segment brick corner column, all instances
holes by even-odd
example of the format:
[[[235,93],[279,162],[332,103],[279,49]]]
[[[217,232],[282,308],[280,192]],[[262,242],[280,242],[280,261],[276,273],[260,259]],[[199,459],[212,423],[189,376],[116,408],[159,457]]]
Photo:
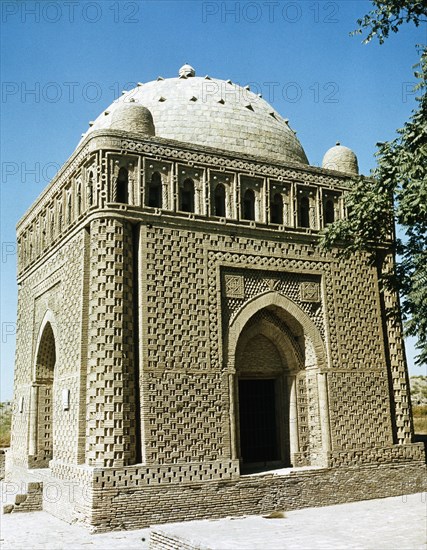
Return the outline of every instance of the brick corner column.
[[[90,229],[89,329],[87,397],[86,464],[99,467],[122,467],[135,463],[136,455],[134,368],[133,325],[133,258],[132,227],[128,222],[111,218],[92,221]]]

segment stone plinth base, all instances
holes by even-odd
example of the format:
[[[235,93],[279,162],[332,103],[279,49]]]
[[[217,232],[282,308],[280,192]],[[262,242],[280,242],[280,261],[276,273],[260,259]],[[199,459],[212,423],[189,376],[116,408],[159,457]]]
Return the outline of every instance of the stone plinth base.
[[[147,474],[147,468],[141,465],[115,469],[109,468],[103,469],[59,464],[52,461],[50,470],[30,470],[16,469],[14,479],[43,482],[43,509],[70,523],[78,522],[97,532],[115,530],[144,528],[156,524],[203,519],[216,519],[228,516],[236,516],[268,514],[276,510],[285,511],[408,494],[427,491],[426,466],[424,460],[409,460],[388,464],[364,465],[356,466],[291,468],[255,474],[239,476],[232,463],[227,465],[229,476],[225,479],[217,479],[213,465],[192,465],[192,479],[174,479],[173,472],[162,472],[162,465],[154,475],[154,467],[149,467],[151,481]],[[201,479],[200,468],[213,473],[211,480]],[[14,485],[6,488],[13,491]],[[14,483],[10,477],[8,483]]]
[[[153,524],[201,519],[214,519],[223,517],[264,514],[277,510],[293,510],[301,508],[322,506],[427,491],[426,465],[422,462],[360,467],[345,467],[330,469],[295,469],[285,473],[242,476],[236,481],[194,483],[190,485],[171,485],[167,487],[145,487],[141,489],[130,487],[95,489],[91,523],[96,531],[143,528]]]

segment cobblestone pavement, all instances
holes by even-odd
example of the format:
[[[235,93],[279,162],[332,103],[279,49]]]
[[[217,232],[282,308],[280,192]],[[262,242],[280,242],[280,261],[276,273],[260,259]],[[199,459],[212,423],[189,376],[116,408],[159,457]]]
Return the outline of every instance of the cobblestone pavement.
[[[158,526],[153,529],[206,548],[228,550],[261,549],[265,550],[294,549],[304,550],[313,549],[411,550],[426,549],[427,526],[426,522],[427,502],[426,493],[411,495],[288,512],[280,519],[267,519],[260,517],[251,517],[213,521],[202,521]],[[35,512],[26,514],[1,515],[1,550],[40,549],[103,550],[107,548],[148,549],[150,529],[97,534],[91,535],[85,528],[75,525],[69,525],[44,512]]]

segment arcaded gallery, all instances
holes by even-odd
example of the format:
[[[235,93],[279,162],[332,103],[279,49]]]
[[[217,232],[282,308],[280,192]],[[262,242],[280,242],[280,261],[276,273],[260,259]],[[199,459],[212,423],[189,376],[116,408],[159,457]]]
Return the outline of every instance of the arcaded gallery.
[[[142,83],[125,93],[90,123],[75,151],[18,224],[18,324],[12,445],[6,459],[9,479],[28,483],[28,499],[20,498],[14,507],[38,506],[70,522],[78,521],[95,530],[144,527],[154,523],[269,512],[425,491],[425,456],[422,444],[414,443],[407,373],[399,318],[385,316],[385,307],[397,303],[395,294],[379,291],[378,276],[383,266],[371,266],[362,254],[344,259],[337,249],[327,253],[319,248],[319,232],[327,225],[346,216],[344,194],[358,172],[357,157],[347,146],[326,144],[322,168],[311,166],[291,124],[260,96],[230,81],[196,76],[193,67],[184,64],[177,77]],[[46,488],[55,485],[57,500]]]

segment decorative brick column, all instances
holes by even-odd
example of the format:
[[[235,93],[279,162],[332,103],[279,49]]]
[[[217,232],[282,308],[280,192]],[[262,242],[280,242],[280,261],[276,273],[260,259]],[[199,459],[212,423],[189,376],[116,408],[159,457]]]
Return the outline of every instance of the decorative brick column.
[[[28,454],[33,458],[37,453],[37,425],[38,403],[38,386],[36,383],[32,383],[30,390],[30,399],[29,422],[29,447]]]
[[[90,227],[90,271],[89,294],[89,331],[87,393],[87,430],[86,463],[97,467],[121,467],[134,463],[136,458],[134,368],[133,335],[133,294],[132,290],[133,258],[132,228],[129,223],[114,219],[93,220]]]
[[[319,405],[320,424],[322,439],[322,447],[326,457],[331,450],[331,436],[330,431],[329,408],[329,403],[327,385],[327,373],[321,372],[317,374],[318,387]]]
[[[289,394],[289,429],[290,451],[290,455],[291,461],[293,464],[294,455],[299,452],[299,441],[298,418],[297,393],[297,384],[296,375],[288,376],[288,384],[290,389]]]
[[[400,318],[400,308],[398,296],[395,292],[385,288],[383,294],[385,312],[383,312],[383,316],[384,328],[386,332],[386,353],[388,361],[390,385],[390,396],[392,407],[392,416],[394,412],[394,439],[396,444],[410,444],[412,441],[413,429],[410,396],[409,379],[402,333],[402,326]],[[383,272],[387,274],[393,273],[394,267],[394,261],[393,257],[390,253],[384,261]]]

